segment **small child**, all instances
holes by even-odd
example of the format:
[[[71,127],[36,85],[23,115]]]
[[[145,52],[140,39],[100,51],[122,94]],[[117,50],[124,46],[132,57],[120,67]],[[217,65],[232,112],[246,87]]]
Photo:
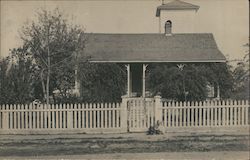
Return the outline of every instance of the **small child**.
[[[155,126],[155,134],[163,134],[163,128],[162,123],[158,120]]]
[[[150,126],[148,131],[147,132],[148,135],[161,134],[163,134],[163,127],[160,121],[158,120],[154,126],[155,127]]]

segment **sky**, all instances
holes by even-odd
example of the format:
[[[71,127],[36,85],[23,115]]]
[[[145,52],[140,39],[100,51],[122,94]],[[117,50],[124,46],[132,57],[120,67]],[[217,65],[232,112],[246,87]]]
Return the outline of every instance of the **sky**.
[[[161,5],[161,0],[94,0],[90,1],[84,0],[75,0],[61,1],[45,0],[35,1],[29,0],[27,1],[1,1],[1,29],[1,36],[0,57],[4,57],[8,55],[10,49],[20,46],[21,42],[19,35],[20,29],[27,21],[34,20],[37,10],[44,8],[50,10],[52,10],[57,7],[67,15],[69,19],[73,19],[73,23],[83,26],[87,32],[106,33],[158,33],[158,19],[155,15],[157,6]],[[238,59],[242,59],[248,48],[242,46],[249,41],[249,9],[248,0],[182,0],[200,6],[196,16],[199,26],[195,32],[200,33],[213,33],[218,46],[218,47],[229,60]],[[166,3],[172,0],[165,0]]]

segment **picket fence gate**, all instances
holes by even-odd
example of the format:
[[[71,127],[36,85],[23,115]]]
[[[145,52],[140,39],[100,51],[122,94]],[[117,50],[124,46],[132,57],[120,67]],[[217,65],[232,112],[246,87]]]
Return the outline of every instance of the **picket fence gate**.
[[[243,101],[234,101],[230,100],[224,101],[185,102],[164,102],[159,95],[152,98],[133,98],[123,97],[121,103],[99,103],[77,104],[35,105],[0,105],[0,134],[53,134],[76,133],[113,133],[136,132],[146,132],[150,126],[154,126],[158,122],[165,132],[181,132],[185,131],[194,132],[201,131],[208,132],[222,130],[232,130],[236,132],[242,130],[247,131],[249,126],[249,103],[247,100]]]

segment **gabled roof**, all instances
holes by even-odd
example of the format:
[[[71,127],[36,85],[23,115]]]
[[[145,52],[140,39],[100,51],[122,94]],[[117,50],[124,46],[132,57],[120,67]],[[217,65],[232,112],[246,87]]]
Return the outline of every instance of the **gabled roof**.
[[[195,5],[185,2],[179,0],[175,0],[170,2],[157,7],[156,16],[159,17],[160,15],[160,11],[163,10],[198,10],[199,8],[199,6]]]
[[[212,34],[201,33],[189,34],[174,34],[170,36],[167,36],[163,34],[113,34],[91,33],[86,33],[86,39],[85,48],[83,54],[85,58],[87,57],[90,62],[113,62],[120,63],[147,62],[151,63],[156,62],[225,62],[225,58],[223,54],[218,50],[217,46]]]

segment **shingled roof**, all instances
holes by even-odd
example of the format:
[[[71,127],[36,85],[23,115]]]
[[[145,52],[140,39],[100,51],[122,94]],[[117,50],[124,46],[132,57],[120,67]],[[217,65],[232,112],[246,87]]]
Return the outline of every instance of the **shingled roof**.
[[[147,62],[151,63],[156,62],[225,62],[225,58],[223,54],[218,49],[215,41],[212,34],[194,33],[196,34],[174,34],[170,36],[166,36],[163,34],[113,34],[91,33],[86,33],[86,46],[84,50],[84,57],[88,57],[89,62],[113,62],[120,63]]]
[[[178,0],[174,0],[174,1],[167,3],[157,7],[156,16],[159,17],[160,15],[160,11],[163,10],[198,10],[199,8],[199,6],[195,5],[185,2]]]

